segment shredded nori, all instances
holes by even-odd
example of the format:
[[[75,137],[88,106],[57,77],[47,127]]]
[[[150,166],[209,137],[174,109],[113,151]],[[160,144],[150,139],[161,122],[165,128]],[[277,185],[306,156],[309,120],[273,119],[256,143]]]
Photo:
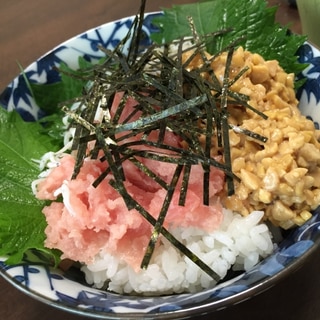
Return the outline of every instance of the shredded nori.
[[[209,177],[212,166],[225,172],[228,195],[234,194],[234,179],[238,179],[232,172],[229,138],[229,130],[232,129],[264,143],[266,138],[253,132],[228,124],[228,105],[235,104],[251,109],[262,117],[266,116],[248,105],[248,97],[234,92],[229,87],[247,71],[245,67],[234,79],[229,79],[229,74],[232,56],[238,41],[233,42],[226,48],[228,55],[223,83],[219,82],[211,67],[211,60],[207,59],[205,53],[205,44],[208,40],[215,41],[215,37],[229,30],[224,30],[200,37],[195,30],[191,17],[189,18],[190,26],[193,32],[193,38],[178,39],[172,43],[140,48],[145,6],[146,0],[142,0],[140,11],[135,18],[128,33],[113,50],[101,48],[106,55],[105,61],[95,66],[83,75],[89,81],[81,96],[74,101],[80,102],[80,106],[72,111],[64,105],[63,110],[70,116],[76,129],[72,149],[76,158],[76,162],[72,179],[76,178],[86,157],[97,158],[102,153],[101,161],[107,161],[107,168],[96,180],[93,184],[96,188],[103,179],[111,175],[110,185],[122,196],[128,210],[135,209],[154,227],[141,267],[147,268],[160,235],[169,240],[180,252],[188,257],[215,280],[219,281],[219,276],[208,266],[172,235],[164,226],[166,216],[180,177],[182,182],[179,192],[179,205],[184,205],[187,196],[190,171],[193,165],[201,164],[203,168],[203,203],[209,206]],[[166,191],[166,196],[156,219],[141,206],[127,191],[124,183],[125,178],[122,166],[125,161],[130,161],[142,172],[153,179],[158,185]],[[176,170],[170,182],[166,182],[142,162],[143,158],[175,164]],[[168,129],[185,141],[185,146],[180,148],[164,144],[164,135]],[[216,160],[211,154],[213,137],[217,139],[218,145],[223,151],[223,162]],[[125,110],[126,102],[130,97],[138,101],[133,111],[124,120],[120,121]],[[123,97],[112,119],[109,113],[113,99],[118,92],[124,92]],[[203,64],[200,68],[191,71],[186,67],[198,53],[202,56]],[[157,131],[159,137],[156,142],[147,139],[152,131]],[[193,53],[183,64],[181,56],[187,50]],[[95,145],[90,154],[87,154],[88,143],[94,141]],[[198,141],[201,135],[205,136],[204,146]],[[142,113],[138,120],[131,121],[138,112]],[[141,139],[133,142],[129,139],[138,135]],[[209,80],[201,76],[204,72],[210,76]],[[95,118],[96,114],[101,114],[98,122]],[[184,49],[186,42],[191,43],[188,48]],[[171,49],[172,44],[176,49],[174,54]],[[129,51],[125,52],[126,45],[129,45]],[[222,53],[218,51],[214,57]],[[144,148],[134,148],[138,145]]]

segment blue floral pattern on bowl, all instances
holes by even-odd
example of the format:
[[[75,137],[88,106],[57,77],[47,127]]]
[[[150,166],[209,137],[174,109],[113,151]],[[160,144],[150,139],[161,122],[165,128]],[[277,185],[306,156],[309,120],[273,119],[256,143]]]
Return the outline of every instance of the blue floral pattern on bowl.
[[[320,121],[320,115],[319,111],[320,103],[320,54],[319,50],[307,43],[306,43],[300,47],[298,51],[299,60],[301,63],[305,63],[309,65],[299,76],[300,79],[305,79],[304,85],[298,90],[297,95],[300,102],[299,105],[302,112],[305,115],[309,118],[314,121],[316,128],[319,129]]]
[[[320,209],[317,209],[311,220],[301,227],[290,232],[273,254],[249,271],[224,282],[212,289],[203,291],[196,294],[182,294],[169,296],[151,297],[126,296],[95,289],[87,285],[79,271],[71,269],[67,272],[52,268],[44,255],[35,251],[30,251],[25,255],[23,263],[16,265],[6,265],[4,257],[0,259],[0,274],[18,288],[39,300],[62,309],[75,313],[102,319],[133,318],[165,319],[182,318],[207,312],[211,310],[223,308],[252,296],[271,286],[282,277],[301,264],[317,248],[320,232]],[[90,30],[69,40],[51,51],[26,68],[25,73],[26,77],[32,81],[39,83],[53,83],[59,80],[59,75],[52,67],[63,62],[73,68],[77,68],[77,58],[81,56],[91,61],[95,61],[102,57],[103,53],[98,49],[99,44],[112,49],[127,32],[134,18],[128,17]],[[300,60],[311,65],[299,76],[306,79],[303,87],[299,89],[297,95],[300,100],[300,107],[303,113],[314,121],[318,129],[320,122],[320,52],[306,42],[299,50]],[[19,74],[0,96],[0,104],[10,111],[16,108],[26,121],[33,121],[43,115],[31,96],[23,76]],[[155,28],[151,22],[154,16],[161,13],[147,14],[144,24],[145,39],[141,46],[148,46],[151,42],[149,35]]]

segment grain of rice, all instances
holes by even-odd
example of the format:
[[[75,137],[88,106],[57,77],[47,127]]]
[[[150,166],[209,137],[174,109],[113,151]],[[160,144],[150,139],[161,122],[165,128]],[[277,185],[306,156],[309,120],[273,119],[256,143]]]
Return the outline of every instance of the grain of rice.
[[[98,288],[106,288],[117,293],[153,295],[187,292],[194,292],[214,286],[216,282],[212,279],[190,260],[178,251],[165,239],[161,239],[161,243],[157,248],[147,269],[136,272],[128,265],[107,253],[101,252],[94,263],[82,267],[87,282]],[[224,219],[219,229],[211,233],[191,227],[187,228],[177,228],[170,231],[181,241],[223,278],[231,268],[235,270],[248,270],[273,251],[272,236],[267,226],[260,222],[264,212],[256,211],[245,217],[231,211],[224,209]]]

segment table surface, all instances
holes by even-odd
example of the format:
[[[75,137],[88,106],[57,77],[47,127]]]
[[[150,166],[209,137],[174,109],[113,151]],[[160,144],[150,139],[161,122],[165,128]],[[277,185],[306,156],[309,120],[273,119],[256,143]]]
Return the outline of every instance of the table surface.
[[[53,1],[27,0],[1,0],[0,25],[0,93],[19,72],[18,63],[25,67],[52,48],[67,39],[88,29],[109,21],[136,13],[139,1],[99,0],[57,0]],[[280,283],[255,297],[229,308],[198,319],[244,319],[303,320],[315,320],[320,319],[320,304],[318,299],[320,291],[320,255],[315,252],[302,267],[283,279]],[[4,279],[0,278],[0,319],[12,320],[65,319],[73,320],[82,319],[82,317],[54,308],[31,298],[10,285]],[[286,0],[280,1],[269,1],[269,5],[278,5],[277,21],[285,25],[289,24],[294,32],[300,33],[301,29],[298,12],[295,8],[289,6]],[[148,11],[154,11],[172,4],[190,3],[194,0],[161,0],[157,1],[151,0],[148,4]]]

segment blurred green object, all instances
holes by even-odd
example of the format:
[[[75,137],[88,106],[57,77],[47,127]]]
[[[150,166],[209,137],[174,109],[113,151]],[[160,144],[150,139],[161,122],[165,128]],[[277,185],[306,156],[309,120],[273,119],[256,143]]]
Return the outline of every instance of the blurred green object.
[[[308,37],[308,41],[320,49],[320,31],[319,33],[320,27],[320,0],[296,0],[301,22],[302,29],[302,33]]]

